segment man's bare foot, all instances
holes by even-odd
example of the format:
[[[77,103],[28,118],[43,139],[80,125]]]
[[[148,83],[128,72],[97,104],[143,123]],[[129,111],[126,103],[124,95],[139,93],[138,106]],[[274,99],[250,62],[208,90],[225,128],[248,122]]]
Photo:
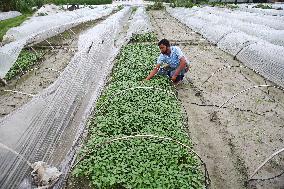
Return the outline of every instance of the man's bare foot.
[[[182,80],[178,81],[172,82],[173,86],[175,86],[175,87],[182,84]]]

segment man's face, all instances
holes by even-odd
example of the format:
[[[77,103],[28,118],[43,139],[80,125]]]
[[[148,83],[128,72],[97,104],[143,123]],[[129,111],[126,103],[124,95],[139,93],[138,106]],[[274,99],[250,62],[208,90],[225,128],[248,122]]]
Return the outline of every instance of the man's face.
[[[167,54],[168,53],[168,49],[167,46],[166,46],[163,44],[162,44],[158,47],[160,48],[160,52],[163,54]]]

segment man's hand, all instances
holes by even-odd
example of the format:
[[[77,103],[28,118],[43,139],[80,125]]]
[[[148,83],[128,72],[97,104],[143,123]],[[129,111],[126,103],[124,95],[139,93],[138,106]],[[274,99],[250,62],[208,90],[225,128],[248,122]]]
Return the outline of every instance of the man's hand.
[[[174,83],[176,81],[177,75],[176,77],[175,75],[171,77],[171,79]]]
[[[148,81],[150,80],[146,78],[146,79],[141,80],[142,85],[143,84]]]
[[[156,64],[155,68],[154,68],[146,78],[145,80],[149,80],[154,77],[159,70],[161,65],[162,64]]]

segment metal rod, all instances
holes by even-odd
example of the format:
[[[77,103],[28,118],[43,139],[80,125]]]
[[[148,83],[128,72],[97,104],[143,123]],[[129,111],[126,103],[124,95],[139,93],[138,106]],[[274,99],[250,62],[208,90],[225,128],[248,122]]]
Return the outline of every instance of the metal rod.
[[[69,30],[75,35],[77,34],[70,28]]]
[[[53,51],[54,49],[54,48],[48,40],[45,40],[50,46],[52,49]]]
[[[37,54],[38,54],[36,50],[31,46],[30,48]]]

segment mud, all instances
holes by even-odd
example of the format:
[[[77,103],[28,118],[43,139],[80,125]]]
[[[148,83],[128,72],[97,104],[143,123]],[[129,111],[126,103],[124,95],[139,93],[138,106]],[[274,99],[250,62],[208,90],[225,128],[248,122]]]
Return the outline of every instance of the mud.
[[[190,71],[187,74],[183,83],[177,86],[178,95],[188,115],[189,134],[194,144],[194,148],[200,155],[206,163],[212,183],[210,188],[266,188],[268,189],[284,187],[284,175],[270,180],[255,180],[248,182],[249,177],[260,164],[272,154],[283,147],[284,129],[284,102],[283,98],[284,92],[278,89],[264,87],[250,90],[239,95],[220,108],[219,108],[228,98],[243,90],[258,85],[275,85],[247,68],[238,68],[224,69],[210,78],[207,82],[203,83],[213,72],[225,66],[238,66],[243,64],[230,55],[213,46],[200,35],[194,32],[163,11],[150,11],[151,22],[159,39],[166,38],[174,45],[178,45],[192,63]],[[283,172],[284,162],[283,152],[267,163],[253,178],[267,178],[275,176]]]

